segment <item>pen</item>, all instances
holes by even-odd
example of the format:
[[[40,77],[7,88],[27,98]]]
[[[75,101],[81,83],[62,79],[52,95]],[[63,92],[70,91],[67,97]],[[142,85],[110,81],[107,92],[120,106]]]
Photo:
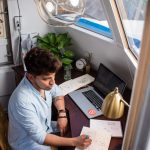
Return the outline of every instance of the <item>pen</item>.
[[[86,139],[90,138],[88,137],[90,136],[86,135]]]

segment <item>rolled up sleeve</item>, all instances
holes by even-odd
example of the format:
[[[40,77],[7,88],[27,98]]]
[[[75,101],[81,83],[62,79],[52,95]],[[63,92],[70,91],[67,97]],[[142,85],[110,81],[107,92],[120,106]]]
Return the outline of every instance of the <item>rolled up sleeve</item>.
[[[59,86],[55,84],[50,92],[51,92],[51,94],[53,99],[57,97],[58,96],[64,96],[62,91],[60,87]]]

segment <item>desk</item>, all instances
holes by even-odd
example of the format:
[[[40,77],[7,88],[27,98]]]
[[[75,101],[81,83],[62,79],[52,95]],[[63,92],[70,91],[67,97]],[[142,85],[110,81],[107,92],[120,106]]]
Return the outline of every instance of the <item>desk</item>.
[[[83,126],[89,126],[89,120],[81,111],[71,99],[67,94],[65,97],[65,101],[66,109],[68,110],[69,114],[69,126],[70,132],[69,130],[68,136],[74,137],[79,136]],[[117,145],[122,144],[123,138],[111,138],[110,147],[109,145],[109,150],[117,150],[115,149]],[[15,72],[16,76],[16,80],[17,84],[22,77],[24,73],[23,72],[23,68],[20,66],[13,68]],[[128,109],[129,108],[125,107],[125,112],[122,118],[116,120],[122,121],[121,122],[123,133],[124,133],[126,122],[127,115],[128,113]],[[65,81],[62,78],[63,71],[61,69],[56,76],[56,83],[60,84],[61,83]],[[129,102],[131,91],[128,89],[126,89],[123,96],[126,101]],[[75,70],[73,70],[72,74],[72,78],[78,77],[79,76],[83,74],[82,72]],[[60,147],[59,150],[74,150],[74,147]],[[94,119],[102,119],[109,120],[103,116],[101,116]],[[92,75],[95,75],[95,72],[92,72]]]
[[[66,109],[69,111],[70,126],[71,134],[72,137],[79,136],[83,126],[87,126],[89,127],[90,120],[85,116],[82,112],[70,98],[69,96],[65,96]],[[109,145],[109,150],[115,150],[115,149],[117,145],[122,144],[123,138],[111,138],[110,147]],[[123,132],[124,133],[126,121],[127,115],[127,111],[128,107],[127,110],[125,107],[125,112],[122,118],[120,119],[116,119],[120,121],[121,121],[122,128]],[[103,116],[101,116],[94,119],[108,120],[110,120]],[[68,149],[64,149],[67,150],[74,150],[70,148]],[[65,150],[63,149],[62,149],[60,150]]]

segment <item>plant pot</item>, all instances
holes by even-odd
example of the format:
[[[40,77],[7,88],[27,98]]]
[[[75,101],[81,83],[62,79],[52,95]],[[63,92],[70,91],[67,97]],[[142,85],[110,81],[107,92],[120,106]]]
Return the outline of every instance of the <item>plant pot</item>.
[[[71,79],[71,72],[72,66],[70,65],[66,65],[68,66],[64,66],[64,80],[66,80],[66,81]]]

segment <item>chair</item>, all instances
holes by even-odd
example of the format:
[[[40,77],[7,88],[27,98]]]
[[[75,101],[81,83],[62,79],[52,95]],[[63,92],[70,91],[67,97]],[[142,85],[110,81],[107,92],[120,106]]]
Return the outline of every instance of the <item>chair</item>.
[[[9,146],[7,138],[8,132],[8,116],[6,110],[5,112],[3,108],[0,104],[0,149],[3,150],[7,150],[5,149],[10,150],[10,146]]]
[[[53,146],[51,146],[51,150],[58,150],[58,148]]]

